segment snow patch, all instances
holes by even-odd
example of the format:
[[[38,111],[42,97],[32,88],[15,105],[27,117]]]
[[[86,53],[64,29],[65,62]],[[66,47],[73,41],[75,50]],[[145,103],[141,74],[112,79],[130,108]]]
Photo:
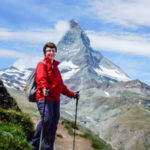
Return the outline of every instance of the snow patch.
[[[79,67],[78,66],[74,64],[70,61],[66,62],[68,61],[66,61],[62,62],[59,66],[59,69],[62,70],[69,70],[67,72],[63,73],[62,72],[62,76],[63,80],[70,79],[71,77],[72,76],[79,71]]]
[[[72,76],[80,70],[78,69],[70,71],[69,71],[66,73],[62,74],[62,78],[65,80],[72,78],[70,77]]]
[[[66,62],[68,61],[62,61],[64,62],[60,63],[59,68],[60,70],[65,69],[75,69],[80,68],[78,66],[74,64],[70,61]]]
[[[127,81],[132,80],[126,76],[122,73],[120,72],[116,69],[109,69],[102,66],[98,66],[101,68],[97,69],[98,68],[94,69],[98,75],[100,75],[107,76],[107,77],[115,79],[119,81]]]
[[[108,98],[110,95],[108,92],[103,92],[105,93]]]

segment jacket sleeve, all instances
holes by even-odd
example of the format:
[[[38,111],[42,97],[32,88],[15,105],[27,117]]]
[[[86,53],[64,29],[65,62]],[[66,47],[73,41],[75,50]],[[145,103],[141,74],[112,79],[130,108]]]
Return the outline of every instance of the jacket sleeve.
[[[62,82],[62,94],[67,96],[71,98],[73,98],[75,94],[75,93],[69,90],[65,84],[63,83],[62,77],[61,77],[61,82]],[[61,75],[60,75],[61,76]]]
[[[71,98],[73,98],[75,94],[75,93],[69,90],[66,85],[63,84],[62,94],[67,96]]]
[[[37,65],[36,72],[36,77],[35,75],[37,85],[42,89],[47,88],[45,87],[49,87],[48,86],[47,78],[48,80],[47,73],[46,64],[45,64],[41,62]]]

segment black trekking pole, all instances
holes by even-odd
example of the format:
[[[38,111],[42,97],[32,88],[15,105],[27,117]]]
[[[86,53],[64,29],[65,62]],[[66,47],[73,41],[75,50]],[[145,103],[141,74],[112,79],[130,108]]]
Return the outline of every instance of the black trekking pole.
[[[76,105],[75,118],[75,122],[74,131],[74,135],[73,146],[73,150],[75,150],[75,140],[76,134],[76,130],[77,126],[76,128],[77,120],[77,112],[78,102],[79,98],[77,96],[76,101]],[[78,92],[75,93],[79,94],[79,90]]]
[[[44,106],[43,114],[42,125],[40,137],[39,150],[41,150],[42,142],[43,135],[44,127],[44,123],[45,111],[45,107],[47,99],[47,97],[45,95]]]

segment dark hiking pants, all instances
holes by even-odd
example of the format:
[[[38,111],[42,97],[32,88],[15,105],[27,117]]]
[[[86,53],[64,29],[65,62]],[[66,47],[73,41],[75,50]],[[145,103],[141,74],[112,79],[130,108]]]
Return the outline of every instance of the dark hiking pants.
[[[57,126],[60,114],[60,102],[58,102],[47,100],[46,103],[45,108],[44,125],[43,135],[44,145],[44,150],[53,150],[54,140],[55,142],[55,136],[57,128]],[[38,109],[40,113],[41,116],[41,120],[37,126],[36,131],[35,129],[34,135],[32,141],[32,145],[34,150],[38,150],[39,149],[40,137],[42,125],[43,116],[44,104],[44,100],[39,100],[37,103]]]

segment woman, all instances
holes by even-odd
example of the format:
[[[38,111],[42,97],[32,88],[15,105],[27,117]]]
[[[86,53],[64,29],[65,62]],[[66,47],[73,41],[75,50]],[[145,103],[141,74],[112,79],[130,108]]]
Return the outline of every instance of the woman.
[[[35,80],[37,84],[36,97],[38,109],[40,113],[41,117],[41,120],[37,126],[32,141],[33,148],[34,150],[38,150],[39,148],[40,135],[42,126],[44,103],[45,97],[47,97],[47,100],[45,105],[44,126],[43,134],[44,144],[44,149],[47,150],[53,150],[54,140],[55,142],[55,136],[57,128],[57,126],[60,114],[60,95],[61,93],[71,98],[79,98],[78,94],[69,90],[66,85],[64,85],[58,66],[59,62],[54,59],[57,51],[57,46],[53,43],[49,42],[44,45],[43,50],[45,58],[44,57],[43,62],[40,62],[37,66],[35,73]]]

